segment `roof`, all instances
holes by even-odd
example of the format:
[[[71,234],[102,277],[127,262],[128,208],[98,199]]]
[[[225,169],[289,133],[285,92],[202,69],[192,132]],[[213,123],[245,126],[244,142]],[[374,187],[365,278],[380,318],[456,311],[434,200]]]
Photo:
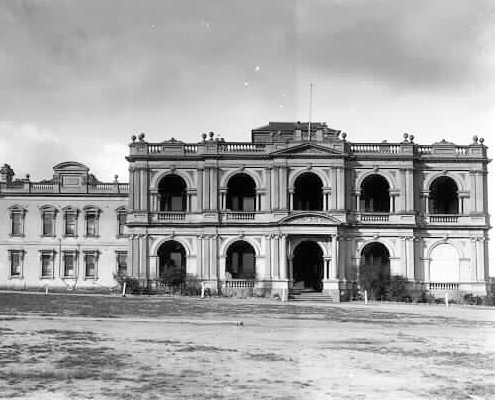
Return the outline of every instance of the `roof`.
[[[269,124],[253,129],[253,131],[290,131],[292,132],[297,129],[304,130],[308,129],[309,122],[302,122],[299,121],[295,122],[269,122]],[[311,126],[312,130],[315,129],[329,129],[325,123],[319,122],[311,122]]]

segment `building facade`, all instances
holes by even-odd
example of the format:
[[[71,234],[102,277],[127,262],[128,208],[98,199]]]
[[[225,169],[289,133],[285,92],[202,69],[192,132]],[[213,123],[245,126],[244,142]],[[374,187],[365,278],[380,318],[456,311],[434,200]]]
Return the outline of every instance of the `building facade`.
[[[112,286],[119,269],[150,287],[159,282],[173,269],[196,277],[213,292],[252,291],[255,295],[287,298],[290,292],[303,289],[321,292],[337,301],[352,297],[358,282],[370,288],[377,297],[392,276],[402,276],[413,290],[427,290],[439,295],[445,292],[487,294],[488,268],[487,152],[482,140],[475,137],[470,145],[460,146],[443,140],[431,145],[416,144],[412,135],[407,135],[398,143],[353,143],[342,133],[322,123],[272,123],[252,131],[251,142],[227,142],[211,133],[197,143],[184,143],[173,138],[159,143],[148,143],[142,134],[129,145],[129,184],[98,182],[82,164],[64,163],[54,167],[54,178],[48,182],[32,183],[29,179],[13,181],[7,167],[2,168],[0,195],[3,221],[0,228],[0,286],[77,285],[81,287]],[[123,217],[127,217],[124,233]]]
[[[51,179],[40,182],[31,182],[29,178],[13,180],[14,170],[7,164],[0,169],[0,202],[1,208],[0,219],[0,288],[25,289],[44,287],[74,289],[79,288],[94,289],[111,287],[116,285],[114,274],[127,272],[127,262],[128,240],[124,231],[128,193],[128,185],[116,182],[106,183],[98,181],[82,163],[67,162],[56,165]]]
[[[319,123],[271,123],[252,131],[252,141],[247,143],[227,142],[211,134],[195,145],[171,139],[160,143],[147,143],[143,135],[133,139],[128,157],[130,168],[130,189],[128,222],[132,275],[144,280],[159,279],[171,266],[183,268],[188,274],[197,275],[212,291],[250,287],[258,294],[286,296],[291,289],[312,289],[326,293],[336,301],[349,297],[358,282],[368,281],[380,294],[380,282],[396,275],[406,278],[413,289],[441,292],[446,291],[486,294],[488,271],[487,155],[483,140],[474,137],[471,145],[461,146],[443,140],[428,146],[414,144],[414,137],[405,134],[402,143],[351,143],[344,134]]]

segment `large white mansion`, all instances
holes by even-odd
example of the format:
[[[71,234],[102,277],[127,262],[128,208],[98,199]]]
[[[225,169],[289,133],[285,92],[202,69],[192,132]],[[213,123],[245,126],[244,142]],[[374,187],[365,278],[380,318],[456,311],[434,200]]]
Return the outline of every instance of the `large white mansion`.
[[[482,140],[475,137],[470,145],[460,146],[444,140],[430,145],[416,144],[412,135],[405,134],[402,143],[354,143],[347,140],[346,135],[321,123],[272,123],[253,130],[251,142],[228,142],[209,133],[200,143],[188,144],[173,138],[159,143],[147,143],[143,134],[131,141],[129,156],[130,183],[100,183],[82,163],[70,162],[55,165],[53,179],[32,183],[29,178],[14,180],[11,167],[5,164],[0,173],[0,286],[9,288],[52,287],[109,287],[115,285],[114,274],[125,273],[152,287],[169,268],[179,268],[196,277],[213,291],[251,288],[259,296],[286,296],[291,289],[312,289],[332,297],[335,302],[349,297],[363,277],[380,292],[380,283],[398,275],[406,278],[411,288],[436,293],[451,292],[483,295],[487,293],[488,267],[487,152]]]

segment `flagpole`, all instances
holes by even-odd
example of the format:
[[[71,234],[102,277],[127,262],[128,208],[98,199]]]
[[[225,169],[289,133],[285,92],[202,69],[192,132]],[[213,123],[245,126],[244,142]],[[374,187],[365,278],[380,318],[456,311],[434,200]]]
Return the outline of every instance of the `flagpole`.
[[[308,132],[308,140],[311,140],[311,128],[312,110],[312,106],[313,88],[313,84],[311,81],[310,86],[310,94],[309,109],[309,113]]]

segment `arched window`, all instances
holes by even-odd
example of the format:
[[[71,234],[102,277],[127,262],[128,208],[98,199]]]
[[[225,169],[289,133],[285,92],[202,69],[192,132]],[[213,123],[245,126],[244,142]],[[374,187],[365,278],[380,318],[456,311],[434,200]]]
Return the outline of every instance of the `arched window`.
[[[368,212],[390,212],[390,206],[389,185],[387,180],[382,176],[377,174],[373,174],[364,179],[361,185],[361,211]]]
[[[230,178],[227,187],[227,209],[234,211],[241,211],[254,212],[256,209],[256,185],[253,179],[248,175],[244,173],[239,173]]]
[[[429,209],[431,214],[457,214],[459,205],[458,196],[458,189],[454,179],[444,176],[434,180],[430,186],[429,201]]]
[[[226,272],[231,274],[232,278],[237,279],[254,279],[256,275],[255,266],[255,250],[247,241],[237,241],[231,245],[227,251],[226,268]]]
[[[187,186],[184,180],[179,175],[168,175],[162,178],[158,186],[160,211],[187,211]]]
[[[323,185],[321,180],[315,173],[302,173],[296,180],[294,186],[294,203],[293,208],[294,210],[319,211],[323,210]]]

